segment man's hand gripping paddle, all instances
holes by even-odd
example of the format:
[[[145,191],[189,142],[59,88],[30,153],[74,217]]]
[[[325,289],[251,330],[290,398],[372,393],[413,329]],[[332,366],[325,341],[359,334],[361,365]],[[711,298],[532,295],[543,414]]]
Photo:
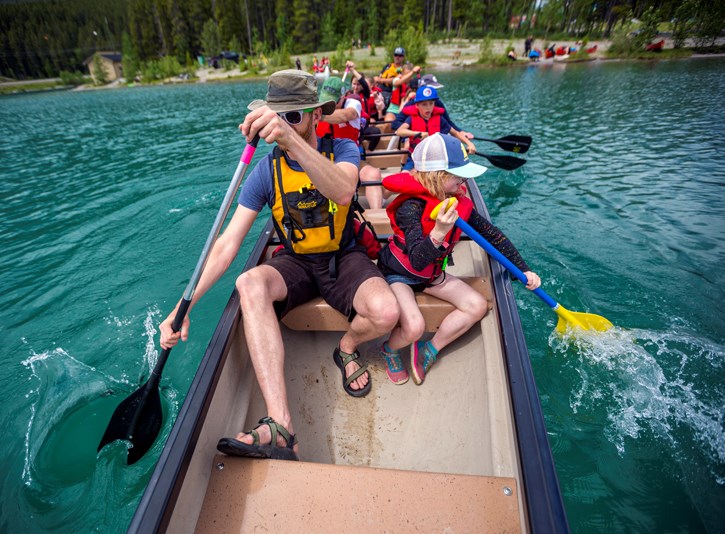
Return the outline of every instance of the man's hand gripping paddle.
[[[128,452],[127,463],[132,464],[141,459],[154,443],[162,426],[162,409],[159,388],[161,374],[172,348],[168,348],[163,350],[147,382],[128,397],[117,407],[98,446],[98,452],[106,445],[116,440],[123,440],[131,442],[131,447]],[[187,286],[172,324],[173,331],[178,332],[189,309],[194,292],[203,270],[248,166],[255,152],[260,137],[256,136],[245,148],[209,235],[192,277]]]

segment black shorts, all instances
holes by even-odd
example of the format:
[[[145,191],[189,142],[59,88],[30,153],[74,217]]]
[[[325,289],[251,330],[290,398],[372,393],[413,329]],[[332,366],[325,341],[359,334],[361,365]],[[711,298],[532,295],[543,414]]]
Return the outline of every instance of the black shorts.
[[[298,255],[283,250],[265,263],[279,272],[284,279],[287,289],[287,297],[285,301],[275,303],[275,309],[280,319],[297,306],[305,303],[317,296],[322,296],[327,303],[347,317],[350,322],[355,314],[353,307],[353,299],[360,285],[368,279],[376,277],[383,278],[382,274],[378,268],[368,257],[365,251],[358,246],[338,253],[336,265],[337,276],[334,280],[329,273],[331,256],[321,255]]]

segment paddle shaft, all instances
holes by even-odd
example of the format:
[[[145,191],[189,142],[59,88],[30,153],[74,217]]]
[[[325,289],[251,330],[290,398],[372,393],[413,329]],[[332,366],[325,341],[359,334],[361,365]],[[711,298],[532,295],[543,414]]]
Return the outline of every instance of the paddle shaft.
[[[500,263],[525,285],[529,283],[524,273],[490,243],[477,232],[465,221],[459,217],[455,223],[460,229],[487,252],[491,256]],[[560,305],[541,288],[538,288],[532,291],[545,302],[549,306],[554,310]]]
[[[485,158],[494,166],[507,170],[513,170],[525,164],[527,160],[510,156],[500,155],[490,155],[478,153],[473,154]],[[372,157],[377,157],[399,155],[410,155],[409,150],[398,150],[382,151],[365,152],[365,159]]]
[[[233,201],[240,186],[247,168],[255,152],[260,136],[256,136],[245,148],[233,177],[229,185],[221,206],[218,212],[194,271],[184,293],[173,322],[172,327],[173,332],[178,332],[181,328],[184,319],[190,307],[194,292],[208,260],[212,249],[227,216]],[[155,366],[149,381],[158,381],[172,348],[168,348],[163,350]]]

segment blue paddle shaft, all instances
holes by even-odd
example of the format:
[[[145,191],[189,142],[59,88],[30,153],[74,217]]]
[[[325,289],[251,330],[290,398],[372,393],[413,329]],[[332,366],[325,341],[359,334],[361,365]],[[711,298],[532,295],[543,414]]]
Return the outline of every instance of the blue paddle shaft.
[[[490,243],[477,232],[465,221],[459,217],[455,223],[460,229],[487,252],[491,256],[495,259],[513,274],[526,286],[528,281],[524,273],[518,268]],[[552,308],[556,308],[559,304],[554,300],[540,287],[532,291]]]

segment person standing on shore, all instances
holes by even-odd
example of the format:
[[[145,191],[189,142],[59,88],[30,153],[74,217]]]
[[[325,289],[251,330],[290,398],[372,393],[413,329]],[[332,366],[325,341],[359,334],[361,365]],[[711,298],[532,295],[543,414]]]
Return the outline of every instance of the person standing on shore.
[[[367,366],[359,363],[358,345],[392,331],[399,317],[399,309],[395,297],[376,266],[356,243],[351,205],[358,181],[359,152],[353,143],[346,139],[334,140],[326,144],[315,135],[315,128],[323,116],[334,112],[335,102],[319,102],[315,76],[290,68],[269,76],[266,101],[256,100],[249,104],[250,111],[239,128],[249,142],[257,136],[275,147],[253,170],[243,184],[237,208],[225,231],[215,243],[193,297],[192,307],[224,273],[238,253],[259,212],[266,206],[271,207],[277,233],[284,246],[282,250],[264,263],[241,274],[236,282],[248,350],[268,412],[255,429],[220,439],[217,447],[221,452],[236,456],[298,460],[298,448],[288,403],[284,369],[285,352],[279,320],[291,309],[319,295],[348,318],[350,326],[333,352],[333,360],[341,372],[344,392],[354,397],[366,396],[372,386]],[[168,348],[187,338],[190,324],[188,314],[179,332],[174,333],[171,325],[176,313],[175,309],[160,325],[162,347]]]
[[[532,44],[534,40],[533,35],[532,37],[531,35],[526,38],[525,43],[525,47],[524,56],[528,58],[530,54],[532,48]]]

